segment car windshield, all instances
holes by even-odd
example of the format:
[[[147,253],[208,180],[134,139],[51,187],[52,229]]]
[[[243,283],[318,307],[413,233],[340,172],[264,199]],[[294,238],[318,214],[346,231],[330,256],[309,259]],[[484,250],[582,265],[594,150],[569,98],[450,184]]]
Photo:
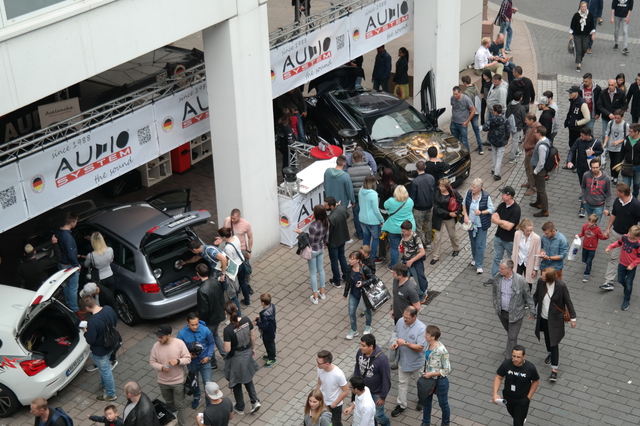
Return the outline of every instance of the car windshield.
[[[365,121],[370,132],[372,140],[379,140],[399,137],[412,132],[427,130],[427,124],[415,109],[410,107],[403,109],[390,112],[383,115],[366,117]]]

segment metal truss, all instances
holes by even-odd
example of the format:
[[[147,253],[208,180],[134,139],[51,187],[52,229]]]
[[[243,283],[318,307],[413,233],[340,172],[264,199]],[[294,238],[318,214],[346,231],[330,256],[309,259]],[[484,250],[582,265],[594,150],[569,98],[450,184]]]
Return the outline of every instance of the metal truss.
[[[159,81],[151,85],[113,100],[98,107],[85,111],[78,115],[64,120],[20,138],[8,142],[0,147],[0,166],[14,162],[33,153],[47,148],[68,139],[82,134],[153,103],[206,80],[204,62],[176,76]]]
[[[300,21],[291,24],[280,28],[270,33],[269,40],[271,49],[276,48],[301,36],[309,33],[316,29],[333,22],[338,19],[348,15],[353,11],[374,3],[378,0],[345,0],[336,3],[332,3],[330,7],[320,12],[311,14],[310,16],[301,16]]]

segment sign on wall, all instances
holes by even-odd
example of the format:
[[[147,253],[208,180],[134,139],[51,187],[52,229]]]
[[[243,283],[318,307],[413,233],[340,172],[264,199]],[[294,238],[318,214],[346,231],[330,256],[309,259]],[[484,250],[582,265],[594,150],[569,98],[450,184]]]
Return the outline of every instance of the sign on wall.
[[[274,98],[319,76],[350,61],[348,40],[349,34],[348,21],[342,18],[332,23],[271,50],[271,66],[272,94]]]
[[[48,210],[136,168],[160,155],[153,115],[153,109],[151,105],[119,119],[20,160],[18,164],[22,178],[22,185],[30,218]]]
[[[14,163],[3,166],[0,170],[0,233],[23,222],[28,215],[27,208],[25,203],[23,190],[20,179],[20,172],[17,164]],[[38,187],[42,184],[38,181],[33,182],[34,187]]]
[[[207,83],[203,82],[171,96],[154,103],[154,109],[156,120],[156,125],[160,152],[165,153],[209,131],[210,127]]]

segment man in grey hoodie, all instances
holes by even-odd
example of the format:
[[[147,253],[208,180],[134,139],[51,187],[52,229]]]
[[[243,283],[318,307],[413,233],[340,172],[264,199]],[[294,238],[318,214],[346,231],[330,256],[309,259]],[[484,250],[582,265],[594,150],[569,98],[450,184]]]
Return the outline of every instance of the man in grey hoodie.
[[[324,178],[324,185],[325,195],[334,197],[338,203],[346,207],[356,202],[354,194],[352,181],[350,177],[343,169],[346,163],[346,158],[344,155],[340,155],[337,159],[335,168],[330,168],[325,171]]]
[[[510,124],[511,140],[512,146],[509,160],[509,164],[514,164],[517,160],[519,145],[521,143],[523,134],[522,131],[525,125],[524,120],[527,111],[522,103],[523,93],[518,91],[513,94],[513,98],[507,107],[506,113],[506,117]],[[513,115],[513,121],[509,118]]]
[[[493,84],[488,93],[487,100],[487,115],[486,120],[492,115],[493,106],[498,104],[502,106],[502,111],[506,111],[507,106],[508,84],[502,80],[502,76],[496,73],[492,78]]]
[[[471,119],[471,123],[476,139],[478,147],[476,150],[479,154],[484,154],[482,146],[482,138],[480,132],[479,125],[480,107],[481,103],[479,94],[476,86],[473,83],[472,85],[470,76],[466,75],[461,77],[461,82],[462,82],[460,87],[464,90],[464,94],[470,98],[476,109],[475,114]]]

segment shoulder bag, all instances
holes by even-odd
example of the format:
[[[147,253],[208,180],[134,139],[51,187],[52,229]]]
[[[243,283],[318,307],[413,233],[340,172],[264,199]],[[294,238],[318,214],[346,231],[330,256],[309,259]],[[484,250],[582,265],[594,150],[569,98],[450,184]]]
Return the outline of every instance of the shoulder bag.
[[[456,195],[455,190],[452,189],[450,197],[448,204],[447,209],[450,212],[457,212],[459,208],[459,204],[456,199]]]
[[[567,307],[563,310],[554,303],[551,299],[551,297],[548,292],[548,287],[547,290],[547,295],[549,295],[550,300],[554,307],[563,314],[563,318],[565,323],[569,322],[571,319],[571,317]]]
[[[385,303],[391,299],[391,295],[383,282],[375,275],[373,277],[363,284],[362,288],[364,295],[364,302],[367,308],[374,311],[381,307]]]
[[[88,282],[92,282],[96,284],[96,285],[100,283],[99,270],[95,265],[93,256],[93,252],[89,254],[90,262],[90,263],[86,276],[86,280],[87,278]]]
[[[407,201],[406,199],[397,210],[390,214],[389,215],[387,219],[387,220],[403,208]],[[387,236],[388,231],[383,231],[380,236],[379,239],[381,240],[385,240]]]
[[[428,396],[434,393],[436,388],[438,378],[435,377],[426,378],[421,374],[416,383],[417,390],[418,394],[418,399],[420,404],[425,405]],[[425,360],[424,368],[423,369],[423,373],[426,372],[427,361]]]
[[[238,250],[233,243],[227,243],[229,244],[233,247],[236,253],[241,260],[241,267],[243,268],[246,275],[251,275],[252,271],[251,265],[247,262],[246,258],[243,257],[241,253],[238,252]]]

